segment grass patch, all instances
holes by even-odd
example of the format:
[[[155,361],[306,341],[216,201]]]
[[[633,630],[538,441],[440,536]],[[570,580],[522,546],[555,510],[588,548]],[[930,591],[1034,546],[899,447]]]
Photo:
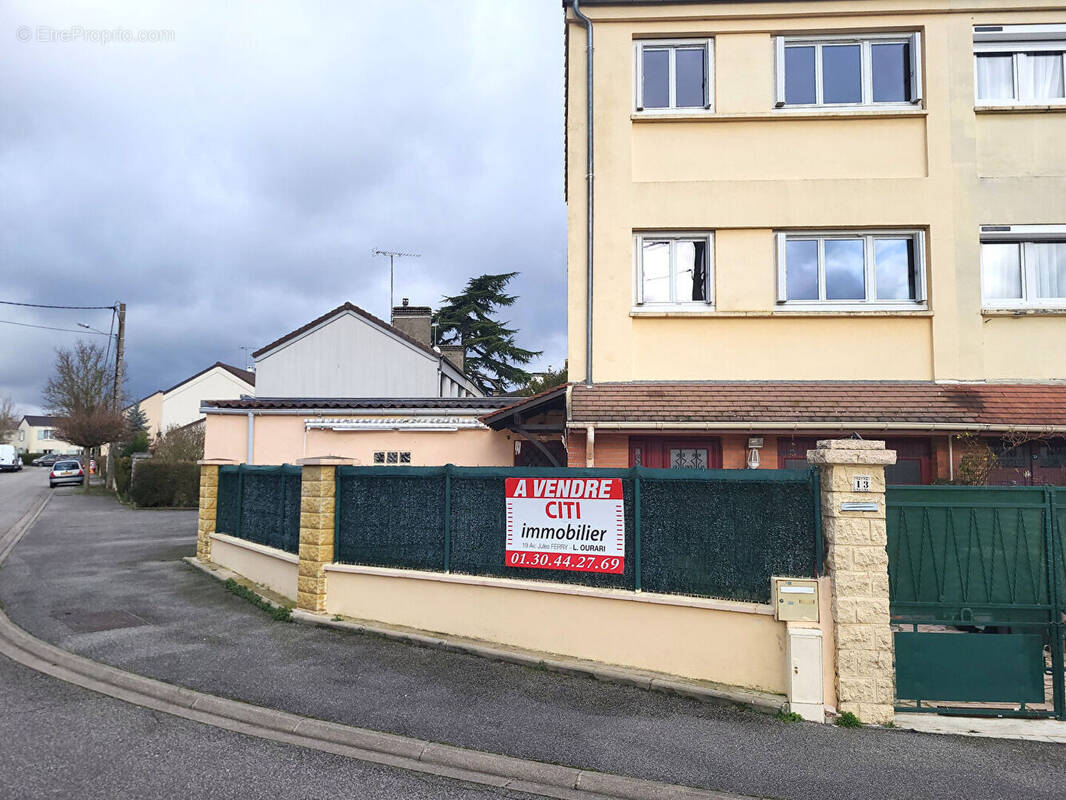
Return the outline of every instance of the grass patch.
[[[275,621],[292,622],[292,609],[282,606],[277,606],[264,599],[252,590],[231,578],[226,580],[223,585],[230,592],[244,599],[269,614]]]
[[[801,715],[795,712],[791,712],[779,711],[776,717],[779,721],[790,723],[802,722],[803,718]]]
[[[845,711],[840,714],[835,723],[840,727],[847,728],[858,728],[862,726],[862,722],[853,712]]]

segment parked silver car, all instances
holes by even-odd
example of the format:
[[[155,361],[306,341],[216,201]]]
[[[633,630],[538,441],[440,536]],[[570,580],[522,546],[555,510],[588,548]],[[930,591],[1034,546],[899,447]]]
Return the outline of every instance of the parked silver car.
[[[80,462],[76,460],[60,460],[55,462],[51,470],[49,477],[50,487],[54,488],[58,485],[72,484],[79,485],[83,485],[85,478],[85,474],[82,466]]]

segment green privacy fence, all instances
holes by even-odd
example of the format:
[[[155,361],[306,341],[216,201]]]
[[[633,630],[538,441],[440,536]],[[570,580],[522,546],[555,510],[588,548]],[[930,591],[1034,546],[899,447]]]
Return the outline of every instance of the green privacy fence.
[[[600,587],[769,602],[771,575],[812,576],[821,570],[821,543],[817,470],[662,470],[639,467],[628,469],[542,469],[448,467],[339,467],[337,471],[335,560],[344,563],[571,583]],[[505,566],[505,479],[519,477],[556,478],[621,478],[625,527],[624,572],[616,574],[511,567]]]
[[[216,519],[216,531],[295,554],[299,551],[301,497],[301,467],[292,465],[270,466],[220,466]]]
[[[1066,490],[1049,487],[959,487],[953,486],[889,487],[886,494],[890,592],[894,612],[912,617],[919,611],[931,619],[1015,622],[1048,620],[1053,602],[1060,607],[1066,603],[1066,563],[1063,558],[1062,532],[1066,523]]]

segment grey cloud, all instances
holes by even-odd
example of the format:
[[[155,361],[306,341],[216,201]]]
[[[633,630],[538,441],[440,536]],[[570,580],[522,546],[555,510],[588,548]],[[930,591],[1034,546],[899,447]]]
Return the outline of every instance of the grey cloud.
[[[373,246],[418,250],[423,258],[397,264],[397,296],[432,305],[480,272],[518,270],[518,304],[507,312],[524,346],[545,351],[541,364],[561,365],[565,352],[565,210],[562,197],[562,9],[544,0],[387,3],[113,3],[72,11],[61,3],[8,3],[0,14],[0,62],[5,78],[0,87],[0,299],[95,305],[122,299],[129,304],[129,392],[136,397],[164,387],[217,360],[240,363],[240,345],[260,346],[345,300],[387,314],[388,262],[370,256]],[[28,406],[37,403],[55,344],[68,344],[74,336],[0,325],[0,388]],[[173,29],[173,43],[17,43],[14,30],[21,25]],[[107,314],[11,312],[0,306],[0,317],[68,327],[81,320],[107,329]]]

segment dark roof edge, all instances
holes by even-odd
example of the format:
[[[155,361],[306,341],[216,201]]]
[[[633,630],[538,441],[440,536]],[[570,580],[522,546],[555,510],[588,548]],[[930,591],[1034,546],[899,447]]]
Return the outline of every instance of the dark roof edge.
[[[550,388],[534,395],[522,398],[518,401],[481,417],[483,423],[492,427],[496,424],[502,424],[504,419],[523,410],[531,410],[555,400],[559,397],[565,398],[566,391],[571,384],[565,383],[560,386]]]
[[[255,385],[254,373],[248,372],[216,360],[215,363],[188,378],[185,379],[167,389],[162,390],[163,394],[167,394],[205,374],[215,368],[220,367],[239,379],[252,386]],[[150,397],[156,393],[154,392],[147,397]]]
[[[690,5],[737,4],[737,0],[581,0],[582,7],[595,6],[655,6]],[[743,0],[743,2],[799,2],[799,0]],[[564,9],[573,7],[573,0],[562,0],[562,6]]]
[[[442,354],[437,352],[431,347],[415,339],[396,327],[350,302],[346,302],[257,350],[252,353],[252,357],[256,358],[289,342],[327,322],[333,317],[343,312],[349,312],[361,317],[372,324],[379,326],[391,335],[413,346],[424,353],[436,359],[442,358]],[[454,370],[470,385],[474,385],[464,371],[459,369],[451,360],[444,358],[450,367]]]

